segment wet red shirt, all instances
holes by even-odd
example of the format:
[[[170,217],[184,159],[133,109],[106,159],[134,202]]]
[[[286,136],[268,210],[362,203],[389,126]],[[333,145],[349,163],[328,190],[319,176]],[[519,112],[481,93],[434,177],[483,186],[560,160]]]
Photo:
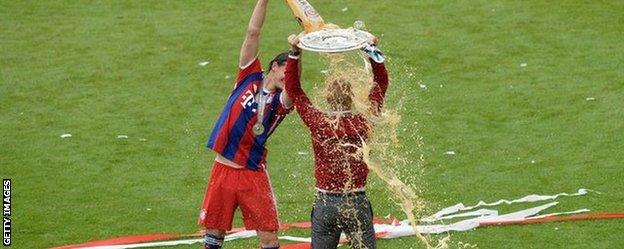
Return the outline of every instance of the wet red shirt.
[[[365,188],[368,172],[368,167],[357,150],[362,147],[362,142],[366,141],[370,123],[365,117],[359,114],[343,113],[326,113],[315,108],[301,87],[300,80],[298,59],[288,58],[285,77],[286,92],[293,102],[296,109],[303,121],[310,130],[315,160],[315,168],[316,188],[333,192],[344,192]],[[388,75],[384,64],[371,61],[375,83],[372,87],[369,97],[374,112],[378,112],[382,106],[388,85]]]

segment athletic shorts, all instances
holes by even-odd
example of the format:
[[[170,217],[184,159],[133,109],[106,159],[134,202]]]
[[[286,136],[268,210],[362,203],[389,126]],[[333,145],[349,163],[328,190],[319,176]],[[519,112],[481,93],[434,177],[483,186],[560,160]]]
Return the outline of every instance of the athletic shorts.
[[[371,204],[364,192],[351,193],[345,194],[331,194],[318,192],[312,212],[312,249],[333,249],[338,247],[340,236],[343,231],[349,240],[349,248],[354,249],[376,249],[376,244],[375,233],[373,225],[373,213]]]
[[[276,202],[270,183],[267,171],[263,170],[236,169],[215,161],[212,170],[209,182],[207,186],[206,191],[198,223],[208,229],[215,229],[228,231],[232,229],[232,225],[233,217],[237,207],[241,207],[244,225],[247,230],[274,231],[278,230],[279,225]]]

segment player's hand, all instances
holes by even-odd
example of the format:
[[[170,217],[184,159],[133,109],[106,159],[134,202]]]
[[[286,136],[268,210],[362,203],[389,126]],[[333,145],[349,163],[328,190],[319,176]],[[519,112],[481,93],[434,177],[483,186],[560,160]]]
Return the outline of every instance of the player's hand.
[[[386,60],[383,54],[379,49],[377,46],[379,41],[376,37],[371,35],[370,39],[369,37],[368,45],[361,49],[363,50],[372,60],[378,63],[382,63]]]
[[[369,39],[368,44],[376,46],[379,44],[379,40],[376,36],[372,35],[371,36]]]
[[[300,37],[301,37],[303,33],[302,33],[298,35],[293,34],[288,37],[288,41],[291,46],[293,51],[301,52],[301,48],[298,47],[298,45],[300,41]]]

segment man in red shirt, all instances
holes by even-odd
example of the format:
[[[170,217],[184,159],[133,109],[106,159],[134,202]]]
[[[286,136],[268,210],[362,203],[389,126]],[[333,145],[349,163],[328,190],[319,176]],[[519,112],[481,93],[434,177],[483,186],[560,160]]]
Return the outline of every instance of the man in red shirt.
[[[258,56],[259,40],[269,0],[258,0],[250,20],[246,36],[241,49],[238,74],[236,82],[223,110],[212,131],[206,146],[217,153],[202,206],[198,223],[206,228],[204,247],[208,249],[218,249],[222,247],[226,230],[231,230],[234,212],[240,206],[245,226],[247,230],[256,230],[261,243],[263,249],[278,249],[279,245],[276,232],[279,226],[276,202],[271,186],[266,166],[267,149],[265,145],[269,137],[289,112],[293,104],[283,90],[285,64],[288,54],[282,53],[272,60],[264,75]]]
[[[317,195],[312,214],[312,248],[317,249],[328,249],[337,247],[341,232],[345,233],[349,239],[351,248],[376,248],[372,219],[373,217],[371,205],[365,194],[365,189],[368,172],[368,168],[361,155],[357,150],[362,147],[362,143],[367,140],[372,123],[362,114],[352,112],[353,104],[351,86],[347,79],[337,81],[330,83],[330,90],[326,98],[331,108],[331,112],[325,112],[315,108],[301,87],[300,80],[300,51],[297,47],[298,39],[291,35],[290,42],[293,49],[288,59],[285,74],[286,91],[292,100],[298,113],[310,131],[314,153]],[[377,39],[373,39],[368,47],[363,50],[369,55],[374,75],[374,82],[369,95],[372,115],[378,115],[382,106],[388,85],[388,75],[383,63],[384,59],[375,44]]]

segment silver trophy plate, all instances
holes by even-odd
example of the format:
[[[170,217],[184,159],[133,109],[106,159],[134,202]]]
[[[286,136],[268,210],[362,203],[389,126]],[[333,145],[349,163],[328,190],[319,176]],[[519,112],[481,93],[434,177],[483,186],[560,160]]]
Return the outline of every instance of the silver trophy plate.
[[[303,49],[316,52],[327,53],[332,53],[343,52],[360,49],[366,46],[372,35],[368,32],[352,28],[348,29],[326,29],[309,33],[300,38],[300,42],[298,46]]]

